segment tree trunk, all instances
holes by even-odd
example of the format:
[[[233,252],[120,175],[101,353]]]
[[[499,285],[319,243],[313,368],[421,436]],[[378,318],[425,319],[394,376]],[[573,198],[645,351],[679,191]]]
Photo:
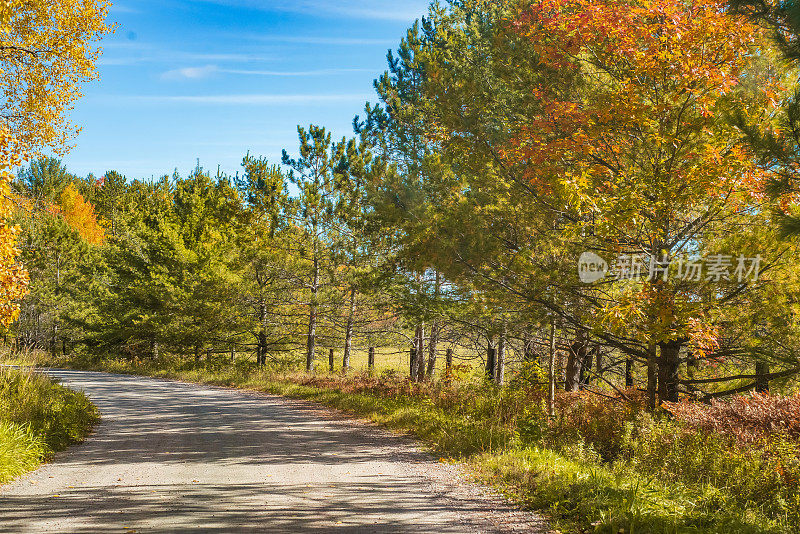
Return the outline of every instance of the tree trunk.
[[[424,377],[425,368],[424,345],[424,341],[425,329],[424,324],[421,323],[416,330],[414,344],[414,353],[412,373],[412,379],[415,381],[421,381]]]
[[[570,392],[576,392],[581,390],[581,376],[583,371],[583,367],[587,357],[587,346],[586,335],[584,331],[578,330],[575,341],[570,347],[566,366],[565,391]]]
[[[437,316],[433,321],[431,327],[431,331],[428,349],[428,360],[426,374],[426,378],[429,379],[434,376],[437,359],[437,348],[440,330],[440,323]],[[438,305],[441,289],[441,278],[440,273],[436,270],[435,279],[435,286],[434,293],[435,301]]]
[[[585,387],[590,385],[592,376],[592,368],[595,363],[595,355],[596,357],[596,375],[600,376],[602,365],[602,357],[598,346],[592,350],[588,350],[588,345],[587,343],[586,356],[581,367],[580,378],[580,385],[581,389],[585,389]]]
[[[679,402],[679,377],[680,361],[679,357],[681,348],[684,342],[683,340],[674,340],[672,341],[659,343],[660,350],[661,354],[658,367],[659,392],[660,402]]]
[[[355,289],[351,287],[350,296],[350,304],[345,335],[345,341],[342,372],[345,373],[350,369],[352,340],[353,328],[355,312]]]
[[[497,351],[494,343],[494,339],[490,336],[487,342],[487,352],[486,371],[486,375],[489,380],[494,381],[495,379],[496,367],[497,355]]]
[[[506,340],[505,326],[498,342],[496,367],[495,370],[495,382],[498,386],[502,386],[504,384],[505,372],[505,363],[507,339]]]
[[[263,330],[259,333],[258,350],[258,363],[259,367],[263,367],[266,365],[267,349],[267,343],[266,334]]]
[[[334,372],[335,365],[334,358],[335,354],[334,353],[334,349],[330,348],[332,349],[329,349],[329,369],[330,373]]]
[[[197,345],[195,345],[194,348],[194,357],[195,363],[199,363],[200,361],[200,347]]]
[[[257,359],[257,365],[263,368],[266,364],[266,307],[263,300],[260,305],[260,310],[259,318],[261,327],[258,336]]]
[[[438,320],[434,320],[431,326],[431,331],[428,348],[428,358],[426,374],[426,378],[431,379],[435,373],[435,369],[437,360],[437,349],[440,326]]]
[[[756,384],[755,388],[758,393],[770,393],[770,388],[769,380],[766,376],[770,374],[770,366],[768,362],[760,361],[756,363],[755,375],[756,373]]]
[[[634,388],[633,369],[633,359],[629,357],[625,361],[625,384],[627,389]]]
[[[449,374],[452,372],[453,358],[453,350],[452,348],[448,348],[446,352],[445,361],[445,367],[446,373]]]
[[[231,363],[234,364],[235,364],[236,360],[236,346],[234,343],[231,347]]]
[[[647,355],[647,396],[648,408],[651,410],[655,410],[657,403],[658,382],[657,347],[655,343],[651,342],[648,346]]]
[[[306,363],[306,371],[310,373],[314,368],[316,344],[317,312],[317,299],[319,280],[319,262],[315,253],[313,272],[313,279],[311,291],[312,293],[309,311]]]
[[[58,327],[56,323],[53,326],[53,330],[50,342],[50,351],[53,358],[57,358],[57,331]]]
[[[375,364],[375,348],[373,347],[369,347],[368,354],[368,368],[370,373],[374,372]]]
[[[548,417],[552,420],[555,416],[555,402],[556,380],[556,341],[555,328],[556,330],[555,317],[551,321],[549,341],[548,368],[548,394],[547,401]]]

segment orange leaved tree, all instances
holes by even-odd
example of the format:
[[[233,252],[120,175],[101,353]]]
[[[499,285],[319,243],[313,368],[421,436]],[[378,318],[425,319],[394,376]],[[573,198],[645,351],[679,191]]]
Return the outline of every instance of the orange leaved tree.
[[[70,227],[76,230],[84,240],[91,244],[96,245],[102,244],[105,238],[105,232],[98,220],[95,213],[93,205],[85,200],[74,185],[71,183],[66,186],[61,194],[60,203],[60,213]]]
[[[746,291],[752,282],[720,284],[704,278],[697,283],[667,276],[659,269],[673,260],[713,252],[721,237],[741,231],[747,216],[757,213],[762,178],[751,157],[735,144],[737,134],[723,118],[733,110],[742,110],[753,118],[768,117],[780,90],[777,70],[768,62],[769,50],[757,47],[764,41],[760,28],[724,12],[724,2],[687,0],[538,0],[524,4],[512,24],[515,31],[530,41],[541,70],[561,73],[569,83],[551,83],[548,77],[531,89],[542,105],[520,123],[502,156],[510,162],[525,162],[530,186],[558,201],[567,221],[565,231],[611,261],[623,254],[642,259],[641,275],[631,282],[600,284],[587,289],[599,329],[642,344],[648,364],[651,402],[655,403],[656,383],[662,400],[678,399],[680,351],[694,340],[706,340],[695,352],[715,349],[714,329],[707,318],[729,295]],[[754,242],[742,241],[742,254],[755,255]]]

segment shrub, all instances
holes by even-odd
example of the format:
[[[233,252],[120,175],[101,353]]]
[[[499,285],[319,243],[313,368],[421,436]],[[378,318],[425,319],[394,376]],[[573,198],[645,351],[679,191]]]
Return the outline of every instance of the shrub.
[[[641,414],[635,422],[628,423],[624,447],[625,457],[637,472],[666,481],[711,488],[721,496],[720,505],[734,504],[742,508],[757,507],[773,517],[788,517],[796,524],[800,524],[799,494],[798,479],[800,475],[800,445],[778,433],[744,446],[738,443],[734,436],[704,429],[694,428],[683,422]]]
[[[611,461],[620,456],[628,423],[636,419],[637,415],[644,411],[644,401],[637,392],[626,392],[627,400],[620,397],[606,397],[587,392],[579,393],[562,393],[556,396],[556,417],[550,426],[547,437],[548,445],[559,450],[565,447],[573,447],[582,442],[593,449],[606,461]]]
[[[733,437],[740,446],[762,441],[776,434],[800,441],[800,395],[788,397],[758,393],[745,396],[737,396],[728,401],[714,401],[709,405],[686,401],[679,403],[664,403],[664,408],[691,427],[708,432],[715,432]]]

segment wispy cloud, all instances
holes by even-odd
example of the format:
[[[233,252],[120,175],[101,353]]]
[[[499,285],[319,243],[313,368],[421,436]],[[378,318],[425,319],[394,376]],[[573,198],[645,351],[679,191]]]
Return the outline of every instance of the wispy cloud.
[[[208,65],[203,67],[189,67],[170,70],[162,74],[162,79],[167,80],[195,80],[207,78],[219,71],[218,67],[215,65]]]
[[[115,3],[111,7],[111,12],[120,14],[124,13],[125,14],[140,14],[141,12],[140,10],[123,4]]]
[[[302,44],[333,46],[395,46],[400,39],[377,39],[365,38],[304,36],[272,35],[254,34],[244,35],[239,34],[237,37],[257,41],[273,43]]]
[[[308,105],[350,102],[362,102],[375,96],[370,94],[289,94],[285,95],[275,94],[242,94],[240,95],[170,95],[148,96],[131,96],[123,99],[117,98],[113,100],[119,101],[126,99],[141,103],[168,104],[224,105],[254,105],[259,106],[282,105]]]
[[[243,75],[267,76],[286,77],[299,77],[320,76],[352,73],[361,72],[374,72],[374,69],[346,68],[341,68],[337,69],[323,69],[303,71],[273,71],[224,69],[219,72]]]
[[[272,0],[268,2],[261,0],[196,0],[202,2],[211,3],[219,5],[265,11],[279,11],[300,13],[308,15],[321,16],[335,16],[375,20],[406,21],[410,22],[427,13],[428,0],[373,0],[368,3],[369,7],[364,7],[364,0]]]
[[[245,69],[235,69],[221,68],[216,65],[208,65],[200,67],[189,67],[172,69],[165,72],[160,76],[164,80],[172,81],[183,80],[199,80],[208,78],[216,74],[227,74],[249,76],[280,77],[304,77],[325,76],[363,72],[373,72],[373,69],[350,68],[339,68],[317,69],[302,71],[255,70]]]
[[[164,63],[171,64],[183,62],[215,62],[238,63],[253,63],[271,61],[275,60],[277,56],[264,53],[263,51],[250,53],[241,52],[233,53],[215,53],[192,52],[165,49],[155,45],[136,42],[110,41],[103,44],[104,53],[99,62],[102,66],[125,66],[149,63]]]

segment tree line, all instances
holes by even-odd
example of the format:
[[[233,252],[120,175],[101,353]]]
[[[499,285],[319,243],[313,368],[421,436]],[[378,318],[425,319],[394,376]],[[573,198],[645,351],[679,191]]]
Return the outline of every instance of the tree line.
[[[378,99],[353,120],[354,136],[336,141],[323,126],[298,127],[298,146],[285,150],[280,163],[247,154],[235,176],[197,169],[156,180],[129,180],[115,172],[83,178],[72,175],[56,159],[37,159],[15,178],[23,262],[32,280],[18,320],[8,331],[19,347],[65,353],[78,348],[147,359],[169,354],[210,362],[246,356],[261,366],[297,360],[310,372],[323,365],[348,371],[355,351],[395,350],[407,358],[411,380],[426,380],[463,359],[479,362],[488,379],[502,385],[510,372],[546,382],[552,403],[555,389],[646,393],[651,406],[688,397],[706,400],[745,391],[789,387],[798,374],[796,203],[796,44],[791,5],[750,2],[551,0],[460,0],[430,7],[429,16],[411,27],[374,85]]]

